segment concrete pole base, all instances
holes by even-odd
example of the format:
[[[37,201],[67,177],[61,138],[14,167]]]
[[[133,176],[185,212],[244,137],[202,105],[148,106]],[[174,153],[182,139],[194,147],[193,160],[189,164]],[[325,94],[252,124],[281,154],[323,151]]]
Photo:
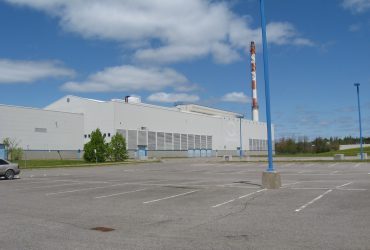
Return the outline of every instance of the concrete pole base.
[[[281,186],[281,178],[280,173],[276,172],[270,172],[264,171],[262,177],[262,187],[266,189],[279,189]]]

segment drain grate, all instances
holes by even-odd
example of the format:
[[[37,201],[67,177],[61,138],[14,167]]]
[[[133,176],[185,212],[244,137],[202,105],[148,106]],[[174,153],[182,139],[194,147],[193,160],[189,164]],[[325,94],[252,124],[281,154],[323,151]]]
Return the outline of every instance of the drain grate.
[[[94,230],[102,232],[108,232],[113,231],[116,229],[105,227],[94,227],[96,228],[91,228],[91,230]]]

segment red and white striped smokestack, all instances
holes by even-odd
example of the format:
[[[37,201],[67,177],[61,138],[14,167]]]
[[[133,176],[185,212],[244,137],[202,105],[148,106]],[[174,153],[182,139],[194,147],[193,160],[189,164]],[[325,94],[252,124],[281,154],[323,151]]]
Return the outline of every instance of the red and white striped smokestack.
[[[256,72],[256,49],[254,41],[252,41],[251,44],[250,48],[251,60],[251,68],[252,88],[252,120],[258,122],[259,120],[259,114],[257,96],[257,91]]]

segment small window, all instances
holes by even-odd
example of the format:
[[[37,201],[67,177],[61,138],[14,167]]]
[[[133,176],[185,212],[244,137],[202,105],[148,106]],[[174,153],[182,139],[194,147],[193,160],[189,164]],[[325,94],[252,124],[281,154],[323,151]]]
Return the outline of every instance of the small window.
[[[84,138],[87,138],[87,135],[85,133]]]
[[[104,133],[103,137],[105,138],[106,137],[106,133]]]
[[[47,133],[47,128],[35,128],[35,132],[42,133]]]
[[[70,98],[67,98],[67,103],[69,103],[70,102]]]
[[[112,136],[110,135],[112,134],[108,133],[108,137]]]
[[[88,138],[92,137],[90,136],[92,135],[88,134]]]

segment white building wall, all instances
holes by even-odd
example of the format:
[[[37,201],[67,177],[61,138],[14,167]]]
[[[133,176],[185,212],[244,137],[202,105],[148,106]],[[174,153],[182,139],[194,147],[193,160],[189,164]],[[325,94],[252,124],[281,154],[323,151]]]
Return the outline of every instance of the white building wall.
[[[349,145],[341,145],[339,146],[339,150],[344,150],[349,149],[360,148],[360,144],[353,144]],[[370,144],[363,144],[363,147],[370,147]]]
[[[2,105],[0,105],[0,140],[7,138],[15,139],[23,149],[38,150],[74,150],[83,149],[83,133],[84,121],[83,114],[74,114],[61,112],[49,111],[38,109]]]
[[[106,134],[114,132],[113,122],[114,112],[113,103],[111,102],[100,101],[83,98],[72,96],[67,96],[60,99],[44,108],[47,110],[54,110],[67,112],[78,113],[84,113],[84,129],[82,135],[84,138],[84,144],[90,140],[88,136],[93,131],[99,128],[103,134],[106,133]]]
[[[231,117],[219,117],[182,111],[176,108],[169,108],[140,103],[127,103],[118,100],[105,102],[93,100],[72,96],[66,96],[45,108],[45,109],[73,112],[79,112],[84,113],[85,123],[84,134],[89,134],[97,128],[101,129],[102,133],[114,135],[117,130],[140,130],[144,127],[148,131],[212,136],[213,146],[213,150],[236,150],[240,145],[240,119]],[[261,122],[254,122],[246,119],[242,119],[242,149],[247,150],[262,151],[267,149],[266,124]],[[107,136],[107,142],[111,139]],[[85,142],[90,140],[86,137]]]

